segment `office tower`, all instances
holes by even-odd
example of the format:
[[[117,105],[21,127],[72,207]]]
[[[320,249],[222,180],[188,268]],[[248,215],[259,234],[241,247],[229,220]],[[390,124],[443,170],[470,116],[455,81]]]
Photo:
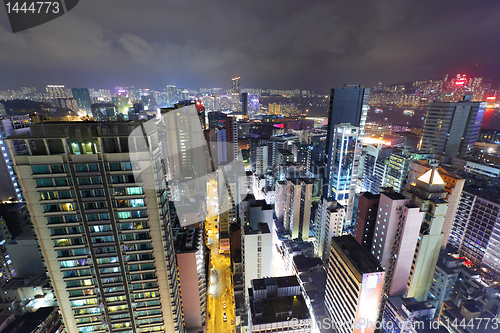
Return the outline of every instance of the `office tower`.
[[[166,86],[167,102],[168,106],[173,106],[181,100],[179,90],[176,86],[172,85],[168,85]]]
[[[243,115],[248,116],[248,93],[246,92],[242,92],[241,95],[242,111]]]
[[[397,151],[390,154],[389,160],[389,166],[385,183],[384,187],[391,187],[395,192],[402,193],[406,184],[406,179],[412,158],[406,155],[404,151]]]
[[[333,140],[335,132],[334,130],[336,125],[343,124],[349,124],[354,127],[359,127],[359,137],[362,139],[364,135],[364,130],[367,114],[369,108],[368,104],[370,89],[368,88],[361,88],[361,86],[348,86],[341,88],[331,89],[328,123],[327,148],[326,154],[329,155],[335,144]]]
[[[245,285],[245,294],[247,294],[249,288],[250,288],[252,280],[271,276],[272,260],[272,236],[267,223],[259,223],[256,229],[252,229],[251,226],[243,226],[242,239],[242,249],[243,269]]]
[[[331,145],[329,147],[327,164],[328,180],[328,184],[326,197],[337,201],[344,206],[346,206],[346,219],[344,229],[350,229],[352,224],[352,214],[358,177],[359,165],[362,144],[360,134],[360,129],[347,124],[338,124],[333,129]]]
[[[466,180],[456,174],[456,171],[451,168],[438,167],[438,171],[441,178],[446,184],[444,189],[447,193],[446,200],[448,202],[448,206],[442,230],[443,236],[443,242],[441,247],[443,250],[447,246],[450,233],[456,214],[462,192]],[[432,168],[427,160],[418,160],[410,164],[410,169],[408,173],[408,183],[412,183],[421,176]]]
[[[268,114],[273,115],[277,115],[281,114],[280,107],[281,106],[280,103],[269,103],[268,106]]]
[[[342,235],[343,230],[342,229],[345,216],[345,208],[336,202],[336,201],[325,198],[320,198],[320,199],[316,213],[316,221],[315,219],[316,228],[315,243],[314,243],[316,255],[321,258],[327,265],[330,252],[331,239]]]
[[[327,277],[325,307],[332,322],[337,323],[336,331],[342,333],[352,333],[351,322],[356,329],[366,333],[373,333],[376,327],[367,325],[369,321],[375,323],[378,319],[382,288],[385,274],[376,259],[368,252],[350,235],[332,238]]]
[[[486,103],[480,102],[471,102],[471,95],[467,95],[462,101],[456,103],[440,102],[432,102],[428,104],[420,139],[419,148],[421,151],[444,155],[450,158],[458,157],[456,155],[465,156],[471,152],[475,144],[478,137],[486,106]]]
[[[162,149],[156,149],[158,153],[148,157],[150,167],[134,178],[132,149],[139,153],[147,140],[151,148],[164,122],[158,119],[155,127],[146,128],[145,123],[116,123],[104,126],[86,123],[43,124],[32,128],[33,136],[24,138],[28,154],[12,156],[46,267],[53,286],[66,329],[69,333],[84,332],[142,332],[157,331],[184,332],[184,327],[177,267],[171,225],[174,216],[168,199],[164,175],[168,174],[163,163]],[[129,136],[135,127],[141,135]],[[8,141],[9,149],[14,154],[13,141]]]
[[[371,251],[378,209],[380,198],[380,194],[373,194],[369,192],[364,192],[359,194],[358,204],[357,208],[355,229],[354,236],[358,243],[363,246],[366,250]]]
[[[402,296],[406,292],[408,277],[410,276],[411,264],[414,259],[415,249],[424,213],[420,208],[402,195],[396,192],[383,192],[380,196],[371,252],[377,259],[384,268],[386,273],[384,287],[384,293],[390,296]]]
[[[368,144],[366,148],[366,152],[363,165],[362,182],[361,190],[373,193],[374,194],[378,194],[381,188],[384,187],[389,171],[390,164],[389,157],[392,152],[392,148],[389,147],[382,144]]]
[[[300,238],[305,240],[309,238],[309,231],[311,215],[312,197],[313,183],[308,179],[302,178],[286,179],[287,184],[284,201],[284,227],[291,235],[292,239]]]
[[[79,109],[82,110],[89,112],[91,111],[91,100],[89,90],[86,88],[73,88],[71,89],[73,97],[73,98],[77,103]]]
[[[256,148],[256,154],[255,173],[258,175],[266,174],[269,167],[268,156],[268,145],[262,145],[257,147]]]
[[[176,254],[178,265],[181,292],[182,298],[184,318],[186,330],[194,330],[198,331],[203,330],[207,316],[207,284],[206,279],[203,229],[190,227],[186,229],[182,229],[175,235],[176,249]]]
[[[241,92],[241,78],[239,77],[234,77],[236,78],[232,78],[231,85],[231,92],[234,94],[240,94]]]
[[[226,137],[227,149],[227,153],[228,163],[238,159],[238,128],[237,124],[236,117],[232,116],[227,116],[225,123]]]
[[[500,229],[497,222],[500,218],[500,193],[495,189],[490,189],[469,185],[464,187],[450,235],[449,241],[449,245],[456,249],[459,254],[476,264],[499,274],[500,274],[500,247],[498,239],[500,239]]]
[[[444,236],[442,232],[448,207],[448,203],[445,199],[447,195],[444,182],[437,170],[433,168],[428,171],[421,176],[405,190],[405,196],[410,199],[420,207],[420,210],[425,212],[418,238],[407,287],[406,297],[413,297],[420,301],[427,299],[433,276]]]
[[[260,105],[259,100],[260,96],[257,94],[250,94],[248,98],[248,118],[250,119],[254,119],[256,115],[260,113]]]

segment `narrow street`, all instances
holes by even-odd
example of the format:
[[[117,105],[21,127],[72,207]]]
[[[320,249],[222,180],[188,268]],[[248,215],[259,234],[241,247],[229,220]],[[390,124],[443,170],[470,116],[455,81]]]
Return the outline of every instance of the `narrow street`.
[[[208,314],[207,333],[231,333],[235,331],[235,317],[234,294],[233,290],[232,277],[230,269],[231,262],[229,253],[223,254],[219,254],[218,215],[218,207],[217,186],[215,180],[209,180],[208,191],[207,204],[209,212],[206,222],[205,230],[207,234],[207,245],[210,249],[209,281],[207,310]]]

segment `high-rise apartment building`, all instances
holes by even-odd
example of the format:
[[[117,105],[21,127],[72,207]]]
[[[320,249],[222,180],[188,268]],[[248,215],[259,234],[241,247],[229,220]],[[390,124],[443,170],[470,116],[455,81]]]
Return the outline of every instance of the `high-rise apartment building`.
[[[442,232],[449,203],[445,200],[448,193],[445,190],[445,183],[436,169],[432,168],[417,179],[405,191],[405,196],[410,199],[419,207],[421,211],[425,212],[418,237],[407,285],[406,297],[413,297],[420,301],[427,300],[440,250],[442,245],[444,236]]]
[[[180,285],[182,297],[185,326],[188,331],[193,330],[202,331],[207,319],[207,283],[206,279],[204,242],[203,229],[191,227],[179,230],[175,236],[176,246],[176,254],[178,265]]]
[[[373,194],[369,192],[364,192],[359,194],[357,210],[356,217],[356,222],[354,236],[358,243],[362,245],[366,250],[371,251],[375,227],[378,211],[378,207],[380,199],[380,194]]]
[[[500,194],[497,190],[481,188],[476,186],[468,185],[463,190],[450,235],[449,244],[456,249],[458,253],[476,264],[500,274],[500,228],[498,222],[500,218]]]
[[[232,78],[231,85],[231,92],[235,94],[240,94],[241,92],[241,78],[239,77],[234,77],[236,78]]]
[[[46,89],[47,94],[50,99],[54,99],[63,98],[63,99],[71,97],[68,91],[68,89],[66,89],[64,85],[48,85],[47,84]]]
[[[393,190],[397,192],[402,193],[406,184],[406,179],[408,171],[410,166],[411,158],[406,156],[405,152],[401,151],[397,151],[390,154],[389,160],[389,165],[387,175],[384,186],[393,188]]]
[[[248,288],[250,288],[252,280],[271,276],[272,264],[272,236],[267,223],[259,223],[256,229],[254,229],[250,226],[242,226],[242,253],[245,287],[245,295],[247,292]]]
[[[130,151],[141,152],[145,140],[153,147],[160,128],[164,123],[159,119],[152,127],[146,127],[144,123],[117,123],[99,126],[95,123],[73,123],[36,125],[32,130],[33,136],[21,138],[27,146],[26,154],[15,154],[12,140],[8,142],[13,159],[47,271],[52,283],[66,329],[69,333],[84,332],[184,332],[184,327],[178,273],[171,228],[174,215],[168,196],[164,175],[168,173],[162,160],[162,148],[157,149],[149,158],[149,166],[134,178],[135,161]],[[129,137],[133,128],[139,128],[141,136]]]
[[[269,167],[268,155],[268,145],[262,145],[256,147],[256,154],[255,172],[257,175],[261,175],[266,174]]]
[[[228,116],[225,122],[227,153],[228,162],[238,159],[238,128],[236,118],[232,116]]]
[[[402,195],[396,192],[383,192],[380,196],[375,227],[374,232],[371,252],[377,259],[385,269],[386,273],[384,287],[384,293],[390,296],[402,296],[406,291],[408,278],[410,275],[410,269],[414,254],[424,213],[420,208]]]
[[[284,224],[285,228],[291,235],[292,239],[300,238],[305,240],[309,238],[309,234],[311,214],[312,198],[313,184],[309,179],[301,178],[286,180],[287,184],[284,202]]]
[[[322,259],[324,263],[329,263],[328,259],[330,254],[332,237],[337,237],[342,235],[343,229],[343,224],[345,216],[345,208],[336,202],[336,201],[325,198],[321,198],[318,204],[315,223],[316,225],[316,231],[314,247],[316,255]]]
[[[443,236],[443,242],[441,246],[443,250],[447,245],[451,229],[454,222],[457,210],[465,182],[465,180],[456,174],[456,170],[444,166],[437,169],[441,178],[445,184],[444,190],[447,192],[446,201],[448,202],[448,206],[442,230]],[[408,184],[414,183],[416,179],[420,177],[425,173],[431,170],[432,166],[430,165],[428,160],[418,160],[418,161],[411,162],[407,180]]]
[[[73,98],[76,102],[80,110],[84,110],[90,113],[91,109],[91,104],[92,104],[89,91],[87,88],[72,88],[71,90],[73,97]]]
[[[360,135],[360,128],[352,126],[348,124],[339,124],[333,128],[332,139],[332,143],[328,148],[328,160],[327,164],[328,180],[328,184],[326,197],[337,201],[341,204],[346,207],[347,214],[344,229],[351,229],[352,223],[352,213],[354,205],[361,153],[361,149],[362,143]]]
[[[336,332],[347,333],[355,332],[373,333],[375,329],[374,323],[378,320],[382,289],[385,273],[375,258],[367,251],[350,235],[334,237],[331,244],[331,253],[329,257],[326,286],[325,305],[328,314],[335,326]]]
[[[471,102],[471,95],[467,95],[462,101],[456,103],[440,102],[432,102],[428,104],[420,139],[419,148],[421,151],[444,155],[450,158],[458,157],[456,155],[465,156],[471,152],[475,144],[478,137],[486,106],[486,103],[480,102]]]
[[[392,148],[382,144],[368,144],[366,147],[366,153],[364,157],[362,181],[361,190],[377,194],[379,193],[381,188],[385,186],[386,181],[389,171],[390,163],[389,157],[392,152]]]

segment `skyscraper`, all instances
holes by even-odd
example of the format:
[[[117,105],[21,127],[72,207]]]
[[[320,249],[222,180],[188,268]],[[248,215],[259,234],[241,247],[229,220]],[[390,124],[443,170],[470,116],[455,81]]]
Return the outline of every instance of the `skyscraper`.
[[[248,93],[246,92],[242,92],[241,95],[242,111],[243,115],[247,116],[248,114]]]
[[[357,180],[359,169],[359,160],[361,156],[361,145],[363,137],[367,114],[369,108],[368,103],[370,89],[359,86],[347,86],[331,90],[328,123],[327,139],[325,153],[327,161],[327,191],[323,195],[330,199],[336,200],[346,207],[346,229],[350,229],[354,204]]]
[[[236,78],[232,78],[231,87],[231,92],[234,94],[240,94],[241,92],[241,84],[240,77],[234,77]]]
[[[63,124],[48,124],[32,127],[33,136],[22,138],[28,148],[25,155],[15,154],[12,140],[8,143],[38,241],[66,328],[69,333],[84,332],[146,332],[159,331],[182,332],[184,327],[176,258],[173,243],[171,225],[174,216],[168,198],[164,175],[167,173],[160,148],[148,162],[155,167],[143,170],[139,177],[135,177],[130,152],[133,146],[141,144],[136,137],[129,138],[131,130],[139,126],[144,139],[151,144],[159,133],[153,128],[145,128],[144,123],[117,123],[100,127],[93,123],[67,123]]]
[[[442,232],[448,207],[448,203],[445,199],[447,195],[445,188],[445,183],[435,168],[432,168],[421,176],[405,190],[405,196],[417,204],[421,210],[425,212],[422,222],[415,250],[406,292],[406,297],[413,297],[420,301],[427,299],[444,236]]]
[[[418,206],[402,195],[396,192],[383,192],[380,196],[376,222],[373,236],[372,249],[372,253],[380,262],[386,273],[384,288],[384,292],[389,296],[402,296],[406,291],[408,278],[410,275],[410,267],[414,259],[415,249],[424,213]]]
[[[326,152],[327,156],[332,150],[334,132],[334,128],[336,125],[348,123],[352,126],[360,128],[359,135],[362,139],[364,135],[364,130],[367,114],[369,108],[368,104],[370,89],[368,88],[361,88],[361,86],[346,86],[342,88],[331,89],[328,123],[327,148]]]
[[[466,95],[463,100],[457,103],[437,102],[433,102],[428,104],[420,139],[419,148],[421,151],[444,155],[450,158],[458,157],[456,155],[465,156],[471,152],[475,144],[478,137],[486,106],[486,103],[471,101],[471,95]]]
[[[332,241],[327,274],[325,302],[325,307],[329,316],[336,325],[336,332],[349,333],[353,332],[351,324],[354,324],[354,332],[358,332],[373,333],[375,329],[374,324],[378,319],[382,288],[385,274],[376,259],[367,251],[350,235],[334,237]]]
[[[326,198],[338,201],[341,205],[346,206],[346,220],[344,230],[350,229],[353,212],[356,189],[357,184],[362,143],[359,136],[360,128],[346,124],[338,124],[333,129],[331,146],[329,147],[327,164],[328,182]]]
[[[326,198],[321,198],[318,204],[318,207],[316,213],[316,226],[315,243],[314,243],[316,255],[322,259],[324,263],[329,263],[328,259],[330,254],[332,237],[337,237],[342,235],[345,212],[345,208],[333,200],[329,200]]]
[[[309,233],[311,213],[312,197],[313,183],[308,179],[288,179],[287,184],[284,201],[284,224],[285,228],[291,235],[293,239],[299,238],[302,239],[309,239]]]
[[[91,109],[91,100],[89,92],[90,91],[86,88],[73,88],[71,89],[73,97],[77,104],[79,109],[81,110],[85,110],[90,113]]]
[[[357,210],[356,217],[356,221],[354,237],[366,250],[371,251],[372,244],[374,233],[377,216],[378,209],[380,198],[380,194],[373,194],[369,192],[364,192],[359,194]]]

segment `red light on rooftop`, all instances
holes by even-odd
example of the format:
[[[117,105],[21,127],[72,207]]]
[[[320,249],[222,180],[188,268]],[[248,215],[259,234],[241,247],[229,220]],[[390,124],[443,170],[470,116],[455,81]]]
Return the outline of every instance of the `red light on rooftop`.
[[[465,81],[457,81],[456,80],[455,85],[464,85],[465,83]]]

